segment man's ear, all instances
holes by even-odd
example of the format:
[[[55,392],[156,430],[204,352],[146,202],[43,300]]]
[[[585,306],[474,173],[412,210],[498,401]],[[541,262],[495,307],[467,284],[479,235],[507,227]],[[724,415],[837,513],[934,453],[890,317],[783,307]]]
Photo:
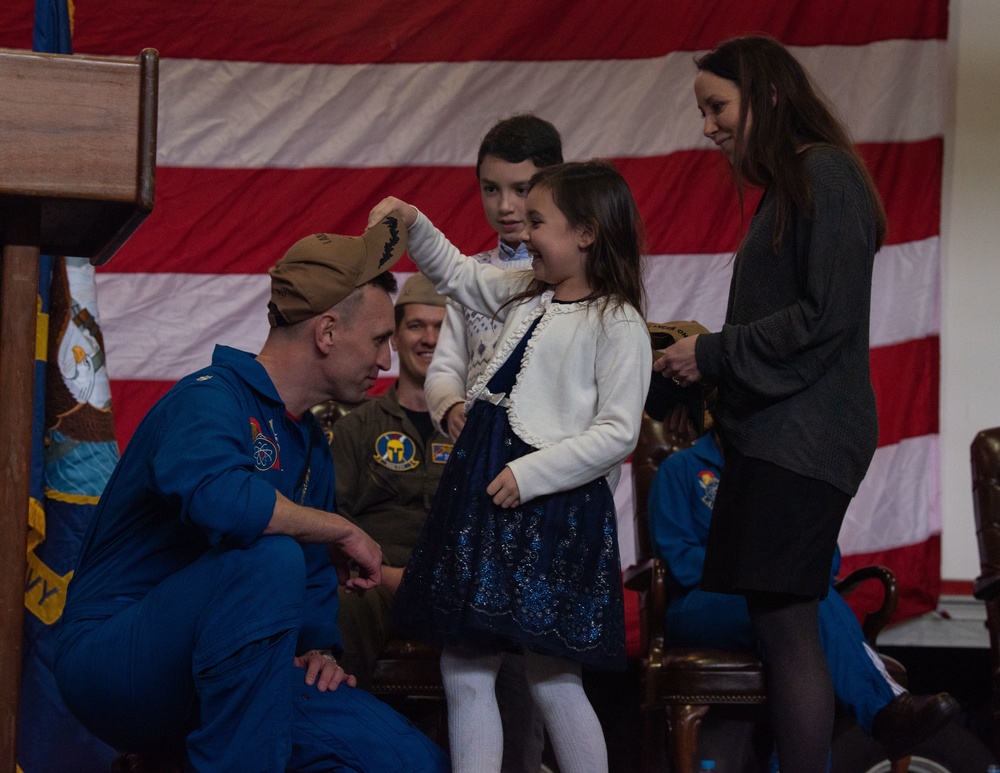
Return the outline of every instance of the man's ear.
[[[313,321],[313,335],[316,346],[325,354],[332,347],[339,329],[343,322],[334,311],[329,311],[317,316]]]

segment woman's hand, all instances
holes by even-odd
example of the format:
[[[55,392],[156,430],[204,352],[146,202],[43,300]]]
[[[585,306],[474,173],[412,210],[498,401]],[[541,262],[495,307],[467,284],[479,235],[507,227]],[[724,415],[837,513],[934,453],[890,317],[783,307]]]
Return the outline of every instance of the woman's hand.
[[[505,466],[492,482],[488,485],[486,490],[488,495],[492,496],[494,504],[503,508],[517,507],[520,503],[519,488],[515,478],[509,467]]]
[[[414,223],[417,217],[417,211],[415,207],[395,197],[390,197],[385,198],[381,201],[371,210],[368,221],[367,227],[371,227],[382,220],[385,216],[394,215],[404,223],[407,228],[411,227]]]
[[[329,650],[310,650],[294,658],[294,666],[306,669],[305,680],[306,685],[315,685],[319,691],[336,690],[341,683],[347,683],[349,687],[355,687],[357,683],[356,677],[345,672]]]
[[[699,335],[682,338],[664,350],[662,356],[653,363],[653,371],[661,372],[664,377],[670,378],[681,387],[700,381],[702,376],[698,367],[695,355],[696,341]]]

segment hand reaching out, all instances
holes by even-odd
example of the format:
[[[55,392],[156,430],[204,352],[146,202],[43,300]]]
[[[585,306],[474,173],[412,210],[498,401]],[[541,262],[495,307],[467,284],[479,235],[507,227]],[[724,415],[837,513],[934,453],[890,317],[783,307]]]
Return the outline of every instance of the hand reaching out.
[[[400,219],[408,228],[413,225],[417,217],[417,211],[415,207],[395,197],[389,197],[385,198],[381,201],[371,210],[368,221],[368,228],[379,222],[385,217],[389,215],[394,215]]]
[[[327,547],[339,581],[348,591],[363,591],[378,585],[381,579],[382,557],[381,547],[359,527],[351,524],[352,528],[347,534],[336,542],[329,543]],[[351,572],[352,568],[356,568],[356,575]]]

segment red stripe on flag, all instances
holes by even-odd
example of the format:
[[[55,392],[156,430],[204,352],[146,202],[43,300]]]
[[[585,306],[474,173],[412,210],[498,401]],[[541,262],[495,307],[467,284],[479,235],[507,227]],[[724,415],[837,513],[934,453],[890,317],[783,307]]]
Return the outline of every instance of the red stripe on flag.
[[[854,45],[889,39],[945,39],[947,35],[947,2],[915,5],[908,9],[868,0],[842,0],[837,3],[747,3],[743,0],[718,0],[710,5],[700,0],[676,0],[670,3],[618,3],[610,13],[604,0],[564,0],[539,4],[533,0],[513,0],[500,4],[469,3],[464,0],[432,0],[395,6],[340,0],[319,0],[291,5],[255,0],[78,0],[75,45],[77,52],[135,55],[144,47],[156,47],[164,57],[299,63],[336,63],[599,59],[642,58],[660,56],[675,50],[707,49],[726,37],[753,32],[769,33],[789,45]]]
[[[655,254],[719,253],[734,250],[739,240],[741,221],[737,199],[728,164],[717,150],[692,150],[659,157],[616,159],[615,163],[629,183],[645,221],[649,252]],[[891,245],[923,240],[940,232],[940,206],[943,159],[943,142],[939,137],[912,143],[864,144],[858,148],[870,170],[884,202],[890,225],[886,243]],[[744,206],[748,221],[759,200],[760,189],[747,188]]]
[[[889,226],[886,244],[897,244],[920,240],[940,233],[944,146],[943,138],[937,137],[920,142],[908,143],[859,144],[859,151],[870,171],[885,205]]]
[[[940,342],[937,336],[872,349],[870,353],[871,373],[879,415],[879,446],[896,444],[903,439],[937,433],[939,425],[939,392]]]
[[[880,446],[893,444],[907,438],[936,433],[938,427],[939,341],[936,336],[871,350],[872,377],[879,411]],[[172,385],[172,381],[111,380],[116,437],[123,449],[141,419],[149,409]],[[382,376],[370,392],[373,396],[383,393],[396,379],[392,376]]]
[[[124,451],[136,428],[149,409],[176,383],[172,381],[119,380],[112,379],[110,383],[112,398],[112,408],[116,440],[120,451]]]
[[[477,181],[472,168],[436,167],[397,167],[346,169],[198,169],[158,167],[156,201],[150,216],[103,270],[113,272],[169,272],[223,274],[228,273],[253,274],[266,272],[293,242],[310,233],[323,232],[358,234],[365,229],[369,212],[383,195],[396,194],[421,206],[426,198],[428,215],[444,223],[463,224],[451,234],[464,250],[479,251],[492,242],[480,205]],[[432,195],[433,191],[448,193],[443,196]]]
[[[176,382],[163,380],[136,380],[112,379],[110,383],[112,395],[112,406],[116,439],[120,450],[124,450],[142,419],[150,409]],[[377,396],[387,390],[395,381],[395,377],[383,377],[378,380],[368,395]]]
[[[882,565],[888,567],[895,575],[899,588],[899,605],[893,621],[898,622],[935,609],[941,592],[940,565],[940,535],[933,535],[925,541],[912,545],[872,553],[843,556],[840,577],[845,577],[853,570],[870,565]],[[845,598],[859,618],[878,607],[882,598],[881,586],[869,581]]]
[[[156,203],[152,214],[103,270],[113,272],[264,273],[298,237],[316,232],[360,233],[366,225],[368,213],[382,195],[394,194],[420,207],[462,249],[471,253],[494,246],[496,237],[485,225],[474,170],[470,167],[429,167],[269,169],[212,169],[161,167],[157,170]],[[630,185],[646,223],[648,251],[653,254],[721,253],[733,250],[738,242],[741,222],[736,195],[722,154],[715,150],[696,150],[655,157],[615,159]],[[885,200],[890,220],[890,244],[921,240],[939,233],[942,153],[940,138],[923,142],[863,146],[863,151]],[[751,213],[760,192],[748,189],[746,206]],[[398,270],[412,270],[406,263]]]
[[[0,6],[0,48],[26,49],[31,50],[33,43],[32,37],[35,9],[35,3],[31,0],[5,0]]]
[[[973,596],[974,584],[974,580],[942,580],[941,589],[941,594],[954,595]]]

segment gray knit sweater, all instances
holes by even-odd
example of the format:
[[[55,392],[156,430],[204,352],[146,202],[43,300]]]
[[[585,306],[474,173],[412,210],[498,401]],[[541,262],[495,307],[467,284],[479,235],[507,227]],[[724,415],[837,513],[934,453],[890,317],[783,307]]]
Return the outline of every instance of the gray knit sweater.
[[[777,203],[770,188],[764,195],[736,257],[724,330],[697,338],[696,360],[703,375],[721,387],[717,415],[724,437],[745,455],[767,460],[799,474],[825,481],[854,496],[878,444],[878,423],[869,367],[869,332],[871,281],[876,236],[869,194],[855,163],[844,153],[828,146],[815,146],[800,156],[812,185],[814,200],[812,219],[793,209],[778,255],[771,246]]]

